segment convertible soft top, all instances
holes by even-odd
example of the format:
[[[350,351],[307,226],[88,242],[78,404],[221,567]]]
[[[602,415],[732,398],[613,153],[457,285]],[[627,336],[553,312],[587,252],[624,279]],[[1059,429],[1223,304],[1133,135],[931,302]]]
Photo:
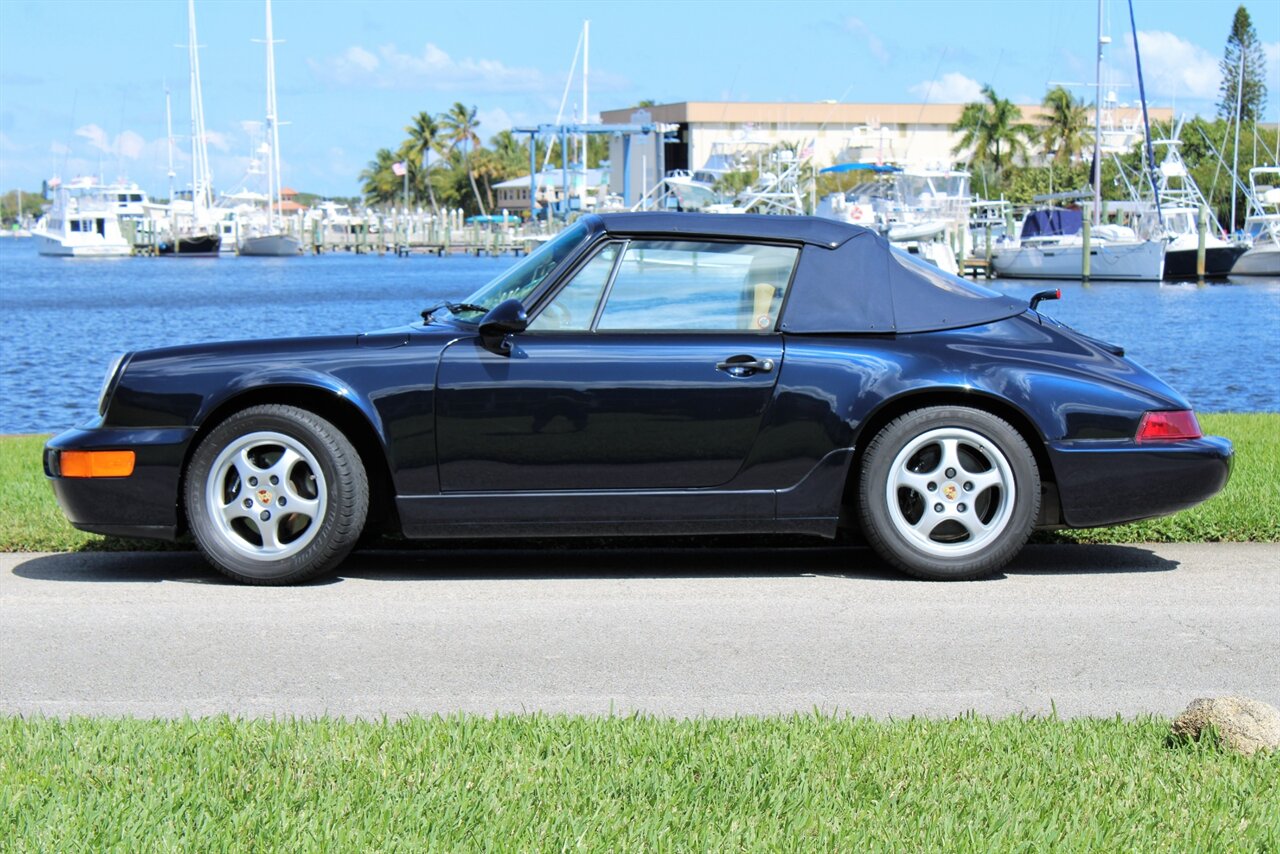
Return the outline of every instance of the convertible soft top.
[[[1027,304],[945,272],[923,260],[891,247],[887,240],[869,229],[819,217],[655,212],[599,215],[606,232],[626,235],[731,238],[786,241],[806,244],[788,294],[779,329],[791,334],[882,334],[924,332],[986,324],[1026,312]]]

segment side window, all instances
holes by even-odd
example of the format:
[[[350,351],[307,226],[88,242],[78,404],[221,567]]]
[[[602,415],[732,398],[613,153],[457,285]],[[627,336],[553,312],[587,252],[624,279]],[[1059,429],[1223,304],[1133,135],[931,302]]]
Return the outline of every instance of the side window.
[[[636,240],[627,245],[597,328],[601,330],[732,330],[772,332],[799,252],[796,248],[734,243]]]
[[[601,294],[608,281],[618,250],[618,244],[609,244],[592,258],[559,292],[531,323],[528,328],[533,331],[561,330],[586,331],[590,329]]]

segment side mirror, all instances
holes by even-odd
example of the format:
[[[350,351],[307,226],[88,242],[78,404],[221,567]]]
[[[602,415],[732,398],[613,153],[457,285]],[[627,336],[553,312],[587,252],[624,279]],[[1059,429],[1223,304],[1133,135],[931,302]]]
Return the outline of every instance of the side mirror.
[[[488,312],[480,321],[478,330],[483,346],[500,355],[509,355],[511,347],[508,336],[522,332],[528,327],[528,319],[526,311],[521,301],[513,298],[500,303]]]

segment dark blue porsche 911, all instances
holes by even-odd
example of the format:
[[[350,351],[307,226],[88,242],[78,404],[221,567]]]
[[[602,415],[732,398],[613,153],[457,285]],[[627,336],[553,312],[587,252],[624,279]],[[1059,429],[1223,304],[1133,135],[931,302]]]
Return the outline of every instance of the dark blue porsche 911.
[[[1061,325],[1023,303],[950,275],[892,248],[872,231],[814,218],[657,213],[586,216],[461,303],[429,308],[420,324],[366,334],[174,347],[125,353],[109,370],[95,421],[50,440],[43,461],[63,510],[78,529],[114,535],[172,539],[188,531],[210,562],[235,580],[265,585],[296,582],[336,568],[367,528],[397,531],[410,538],[765,532],[835,536],[857,530],[887,562],[929,579],[967,579],[993,572],[1015,556],[1035,528],[1103,526],[1173,512],[1211,497],[1228,482],[1233,450],[1225,438],[1203,437],[1188,402],[1118,349]]]

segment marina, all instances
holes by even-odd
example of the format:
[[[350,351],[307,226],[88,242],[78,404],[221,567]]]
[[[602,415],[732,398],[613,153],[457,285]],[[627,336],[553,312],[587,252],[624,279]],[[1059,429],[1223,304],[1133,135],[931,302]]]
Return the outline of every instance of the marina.
[[[172,264],[142,259],[82,260],[39,256],[31,239],[0,240],[0,309],[7,319],[0,337],[5,358],[0,366],[0,433],[49,431],[89,419],[103,368],[116,354],[132,349],[244,337],[280,337],[315,334],[351,334],[418,322],[420,311],[431,304],[462,298],[516,262],[512,257],[358,255],[343,251],[292,258],[200,258]],[[1040,309],[1096,338],[1121,344],[1133,358],[1182,390],[1201,411],[1273,411],[1280,407],[1280,352],[1273,344],[1280,323],[1280,278],[1232,278],[1219,285],[1152,283],[1061,284],[1063,298]],[[1045,287],[1042,282],[1003,279],[993,286],[1023,300]],[[1223,341],[1231,340],[1231,367],[1223,368]]]

